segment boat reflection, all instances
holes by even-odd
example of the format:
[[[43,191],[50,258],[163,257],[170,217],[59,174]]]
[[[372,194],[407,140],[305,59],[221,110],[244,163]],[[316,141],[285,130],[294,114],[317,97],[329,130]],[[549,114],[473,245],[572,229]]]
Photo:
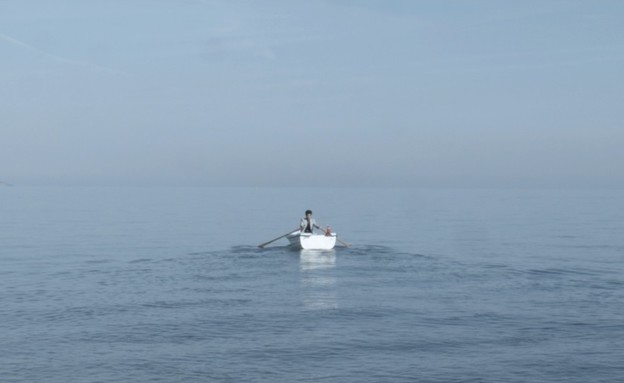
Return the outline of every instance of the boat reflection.
[[[304,306],[309,309],[321,310],[326,309],[334,309],[338,308],[336,293],[336,279],[333,272],[336,265],[336,254],[335,250],[327,250],[323,251],[315,250],[300,250],[300,279],[303,302]]]
[[[334,268],[336,263],[336,252],[333,248],[332,250],[300,250],[300,270],[303,271],[323,269]]]

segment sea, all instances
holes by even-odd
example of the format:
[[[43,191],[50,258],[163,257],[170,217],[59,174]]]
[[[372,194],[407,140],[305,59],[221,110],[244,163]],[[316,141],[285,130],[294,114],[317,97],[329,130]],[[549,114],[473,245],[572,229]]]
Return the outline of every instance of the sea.
[[[624,190],[347,188],[69,187],[13,187],[0,187],[0,382],[341,382],[624,382]],[[307,208],[323,227],[329,226],[345,244],[330,251],[292,251],[283,238],[260,249],[258,245],[296,229]]]

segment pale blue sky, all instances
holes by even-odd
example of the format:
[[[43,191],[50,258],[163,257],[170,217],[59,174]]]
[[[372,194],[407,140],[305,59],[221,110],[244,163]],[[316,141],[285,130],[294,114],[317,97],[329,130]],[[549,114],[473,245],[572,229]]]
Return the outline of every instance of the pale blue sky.
[[[69,185],[166,185],[335,186],[579,187],[594,186],[624,187],[624,1],[418,1],[324,1],[110,0],[106,1],[62,0],[50,1],[0,0],[0,180],[16,184]]]

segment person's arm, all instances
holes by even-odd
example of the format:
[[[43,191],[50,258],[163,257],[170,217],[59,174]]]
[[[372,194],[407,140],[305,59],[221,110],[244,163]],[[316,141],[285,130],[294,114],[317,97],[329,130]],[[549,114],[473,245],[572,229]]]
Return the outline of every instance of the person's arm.
[[[321,229],[321,227],[314,219],[313,226],[314,227],[318,229]]]

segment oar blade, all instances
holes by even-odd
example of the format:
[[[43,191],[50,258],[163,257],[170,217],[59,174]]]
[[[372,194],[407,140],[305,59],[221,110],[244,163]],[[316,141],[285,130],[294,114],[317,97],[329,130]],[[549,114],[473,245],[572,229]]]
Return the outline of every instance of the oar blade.
[[[344,245],[344,246],[348,248],[352,246],[348,243],[344,241],[337,237],[337,239],[336,237],[337,241]]]

